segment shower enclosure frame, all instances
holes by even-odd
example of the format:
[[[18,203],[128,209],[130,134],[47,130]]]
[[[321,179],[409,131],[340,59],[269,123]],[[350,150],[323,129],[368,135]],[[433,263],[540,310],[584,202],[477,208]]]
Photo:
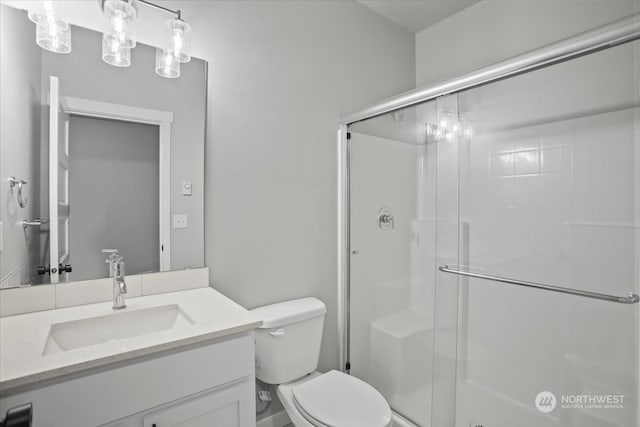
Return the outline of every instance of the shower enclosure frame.
[[[435,99],[533,71],[640,39],[640,12],[627,17],[492,65],[449,79],[409,91],[387,99],[369,107],[344,116],[339,127],[337,140],[338,150],[338,198],[337,203],[338,213],[338,319],[339,365],[343,372],[350,372],[350,254],[351,250],[350,237],[350,205],[351,151],[350,128],[352,124]]]

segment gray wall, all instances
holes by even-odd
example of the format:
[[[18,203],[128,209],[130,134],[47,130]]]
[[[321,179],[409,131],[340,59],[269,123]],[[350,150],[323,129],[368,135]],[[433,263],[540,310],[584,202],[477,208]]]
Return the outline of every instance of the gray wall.
[[[328,305],[320,362],[320,370],[337,368],[337,262],[336,181],[337,165],[336,132],[341,115],[382,98],[414,87],[414,36],[355,2],[306,1],[302,2],[227,2],[173,1],[165,4],[181,8],[194,28],[194,45],[210,61],[206,165],[206,263],[210,268],[213,286],[248,308],[304,296],[316,296]]]
[[[104,248],[117,248],[126,261],[126,274],[135,274],[159,269],[159,181],[159,130],[157,126],[73,116],[69,125],[70,197],[70,262],[74,267],[69,280],[82,280],[107,276],[108,268],[100,251]]]
[[[638,10],[640,3],[634,0],[626,1],[597,0],[555,1],[536,0],[532,1],[484,0],[416,34],[416,82],[418,86],[480,68],[593,28],[623,17]]]
[[[0,124],[0,220],[2,224],[3,246],[0,255],[0,287],[40,281],[33,267],[39,263],[40,236],[36,228],[25,229],[16,223],[25,219],[34,219],[39,217],[39,184],[40,180],[39,153],[41,116],[40,49],[34,42],[35,38],[33,24],[26,19],[26,14],[3,5],[0,9],[0,50],[4,59],[0,62],[0,110],[2,114],[2,120]],[[18,206],[15,189],[12,193],[8,180],[9,175],[29,181],[23,192],[29,199],[27,207],[23,209]]]
[[[328,306],[322,345],[319,370],[338,368],[337,311],[337,157],[336,132],[342,115],[387,96],[413,88],[415,80],[414,36],[356,2],[296,1],[179,1],[167,1],[166,6],[180,8],[193,27],[194,46],[209,61],[209,78],[206,159],[205,253],[213,287],[248,308],[295,298],[315,295]]]
[[[194,58],[190,63],[183,64],[181,77],[177,79],[166,79],[155,74],[155,48],[139,44],[132,52],[132,66],[125,68],[119,68],[108,65],[101,60],[101,33],[74,26],[72,30],[72,52],[68,55],[55,54],[42,50],[42,69],[43,81],[47,82],[50,75],[59,76],[62,95],[92,99],[99,101],[174,112],[171,135],[171,214],[188,214],[188,229],[171,230],[171,269],[204,266],[204,187],[204,126],[206,106],[206,62]],[[190,179],[193,183],[193,196],[181,196],[181,182]]]
[[[208,132],[206,162],[206,263],[210,268],[213,286],[248,308],[305,296],[316,296],[328,305],[320,363],[320,370],[336,369],[338,360],[337,323],[337,162],[336,133],[341,115],[381,98],[414,87],[413,36],[360,5],[350,2],[179,2],[192,21],[197,44],[207,44],[210,62]],[[200,13],[187,12],[196,6]]]
[[[209,62],[205,195],[206,260],[214,287],[248,308],[304,296],[317,296],[328,305],[320,364],[320,370],[337,369],[337,163],[336,132],[341,115],[415,86],[414,36],[358,3],[350,1],[163,1],[167,7],[180,8],[192,26],[194,51]],[[83,67],[78,67],[75,78],[90,80]],[[82,40],[74,35],[74,50],[81,49]],[[119,91],[105,85],[101,92]],[[90,51],[97,55],[99,51],[92,42]],[[156,77],[144,72],[145,80]],[[162,40],[154,34],[148,37]]]

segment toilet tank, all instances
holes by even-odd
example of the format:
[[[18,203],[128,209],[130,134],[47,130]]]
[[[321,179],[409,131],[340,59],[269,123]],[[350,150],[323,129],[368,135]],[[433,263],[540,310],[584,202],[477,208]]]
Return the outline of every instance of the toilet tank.
[[[317,368],[320,350],[324,318],[326,311],[325,303],[315,298],[303,298],[274,304],[257,308],[251,311],[254,316],[263,321],[263,325],[256,330],[256,377],[267,384],[280,384],[292,381],[312,372]]]

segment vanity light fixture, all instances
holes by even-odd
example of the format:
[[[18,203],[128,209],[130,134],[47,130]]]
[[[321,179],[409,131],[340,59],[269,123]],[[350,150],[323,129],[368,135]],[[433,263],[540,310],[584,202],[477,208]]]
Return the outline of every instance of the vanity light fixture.
[[[176,16],[165,23],[165,45],[163,49],[156,49],[155,71],[158,75],[168,78],[176,78],[180,76],[180,64],[191,61],[190,48],[191,26],[181,18],[181,10],[173,10],[146,0],[98,0],[107,20],[107,28],[103,34],[102,51],[102,59],[108,64],[120,67],[128,67],[131,63],[131,50],[136,46],[136,38],[135,25],[138,14],[137,4],[143,4]]]
[[[29,19],[36,24],[36,43],[44,49],[56,53],[67,54],[71,52],[71,29],[69,23],[60,19],[57,15],[55,5],[53,0],[45,0],[40,2],[40,8],[35,10],[29,10],[28,15]]]

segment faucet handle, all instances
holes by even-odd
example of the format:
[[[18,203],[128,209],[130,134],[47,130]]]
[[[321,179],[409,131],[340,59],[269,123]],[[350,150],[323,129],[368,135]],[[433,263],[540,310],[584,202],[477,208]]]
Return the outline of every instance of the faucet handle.
[[[120,260],[122,260],[122,256],[119,256],[118,251],[118,249],[102,249],[102,253],[110,253],[109,257],[105,260],[105,263],[111,263],[116,262]]]

